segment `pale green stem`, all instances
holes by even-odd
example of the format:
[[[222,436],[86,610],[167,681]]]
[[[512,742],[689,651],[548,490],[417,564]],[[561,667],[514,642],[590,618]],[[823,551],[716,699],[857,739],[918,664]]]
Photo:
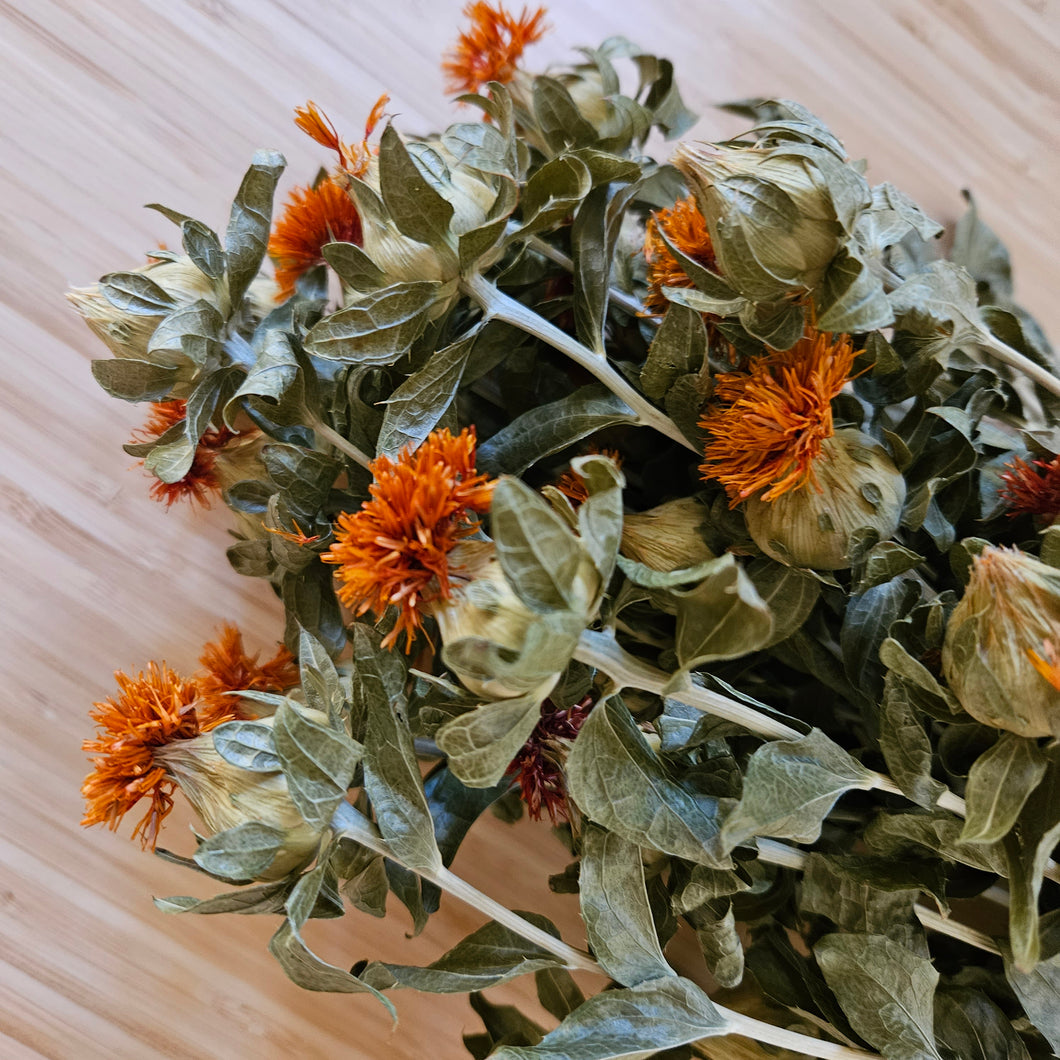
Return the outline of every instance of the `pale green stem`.
[[[623,650],[609,634],[586,630],[581,636],[573,658],[604,672],[619,688],[630,687],[675,700],[725,720],[731,721],[767,738],[797,741],[803,737],[802,733],[781,721],[760,712],[747,704],[693,684],[688,679],[679,687],[670,689],[671,675],[642,662]],[[965,801],[947,790],[938,800],[938,805],[961,816],[965,815]],[[886,775],[874,773],[872,787],[888,793],[902,795],[901,789]]]
[[[972,928],[944,917],[929,906],[918,903],[914,906],[914,912],[921,924],[928,929],[962,941],[985,952],[999,954],[1000,950],[990,937]],[[808,858],[806,852],[775,840],[759,838],[755,841],[761,862],[799,871],[805,870]]]
[[[571,273],[574,271],[574,264],[572,259],[540,237],[535,235],[524,237],[526,243],[532,250]],[[628,313],[635,316],[645,316],[646,310],[642,303],[634,296],[611,285],[609,289],[609,300],[619,306]]]
[[[431,869],[413,868],[417,874],[530,941],[561,959],[568,968],[605,974],[592,958],[518,916],[442,866]],[[333,815],[332,826],[339,833],[400,864],[386,841],[371,822],[348,802],[341,802]]]
[[[346,439],[336,431],[315,417],[308,425],[314,432],[334,447],[363,467],[368,468],[372,460],[362,450]]]
[[[1060,378],[1047,370],[997,338],[985,328],[979,332],[976,341],[995,356],[999,360],[1018,370],[1044,389],[1060,397]]]
[[[686,438],[674,422],[657,408],[618,373],[603,355],[595,353],[527,306],[500,291],[494,284],[475,272],[461,279],[461,289],[481,306],[487,317],[507,323],[536,337],[564,354],[604,383],[613,394],[628,405],[637,416],[639,425],[651,427],[695,453],[699,452],[696,446]]]
[[[481,892],[445,868],[427,869],[415,868],[416,873],[536,945],[560,959],[566,967],[609,977],[594,959],[534,925]],[[716,1004],[716,1009],[726,1021],[730,1033],[743,1035],[761,1042],[787,1048],[821,1060],[880,1060],[878,1054],[823,1041],[783,1029]],[[386,841],[372,823],[351,804],[345,801],[340,803],[332,818],[332,826],[337,834],[347,837],[400,864]]]

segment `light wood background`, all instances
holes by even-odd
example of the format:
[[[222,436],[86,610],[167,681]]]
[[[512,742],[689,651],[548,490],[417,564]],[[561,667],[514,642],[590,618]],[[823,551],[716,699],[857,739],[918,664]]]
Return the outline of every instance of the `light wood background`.
[[[312,97],[353,140],[376,96],[389,90],[401,129],[419,133],[444,126],[454,113],[442,93],[439,56],[460,23],[459,0],[0,0],[0,577],[0,1056],[68,1058],[459,1058],[461,1031],[478,1029],[464,998],[396,995],[403,1022],[394,1033],[382,1008],[366,997],[309,995],[290,985],[265,950],[273,918],[169,918],[153,909],[150,895],[213,893],[209,883],[147,855],[123,835],[79,829],[87,708],[112,689],[111,671],[162,658],[187,671],[219,622],[235,619],[257,647],[275,643],[279,612],[263,583],[241,579],[225,564],[225,513],[162,508],[147,499],[147,482],[120,448],[142,412],[106,397],[90,378],[88,361],[107,354],[63,301],[64,288],[134,264],[175,230],[140,204],[157,200],[218,226],[255,147],[280,148],[291,162],[284,186],[309,179],[326,157],[291,124],[292,107]],[[946,223],[961,213],[960,187],[974,188],[982,212],[1014,252],[1019,295],[1055,337],[1060,337],[1057,245],[1060,240],[1060,4],[1047,0],[667,0],[565,0],[551,8],[554,33],[528,55],[532,69],[568,56],[572,47],[620,32],[676,62],[684,97],[704,115],[697,132],[708,140],[739,132],[740,121],[709,110],[711,102],[767,94],[795,97],[827,120],[855,156],[870,157],[870,179],[894,181]],[[507,830],[490,820],[471,835],[455,869],[514,907],[555,913],[571,942],[582,944],[573,901],[543,901],[544,880],[567,860],[544,826]],[[407,918],[400,909],[383,923],[358,915],[312,927],[311,940],[340,966],[368,956],[410,963],[430,961],[482,921],[476,912],[446,904],[420,939],[406,942]],[[168,830],[168,844],[188,851],[192,839],[178,824]]]

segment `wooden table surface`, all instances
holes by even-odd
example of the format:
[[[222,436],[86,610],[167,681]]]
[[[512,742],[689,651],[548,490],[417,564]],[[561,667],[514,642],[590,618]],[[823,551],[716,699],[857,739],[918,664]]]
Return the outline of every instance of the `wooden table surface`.
[[[238,621],[255,647],[276,642],[279,612],[263,583],[239,578],[224,561],[225,513],[164,509],[147,498],[147,481],[120,448],[143,411],[110,399],[93,383],[87,362],[106,353],[65,303],[63,289],[131,265],[175,230],[140,204],[157,200],[218,226],[254,148],[276,147],[290,160],[284,186],[308,180],[326,157],[291,124],[292,107],[312,97],[352,133],[383,90],[407,133],[443,127],[455,113],[442,92],[439,55],[461,22],[458,0],[0,0],[0,409],[0,517],[2,521],[0,635],[0,1057],[78,1058],[459,1058],[461,1032],[477,1026],[464,997],[397,995],[400,1029],[369,998],[307,994],[290,985],[264,949],[274,918],[167,917],[153,909],[151,895],[211,893],[210,884],[144,853],[125,836],[79,828],[88,705],[111,691],[114,668],[135,669],[154,657],[191,671],[199,647],[223,620]],[[565,0],[549,13],[555,32],[529,54],[536,69],[618,32],[675,61],[685,99],[704,115],[696,132],[706,140],[736,133],[741,122],[708,108],[715,101],[767,94],[796,98],[824,117],[856,156],[870,157],[870,179],[894,181],[945,223],[960,216],[964,186],[1014,253],[1019,296],[1055,337],[1060,337],[1057,271],[1060,236],[1060,4],[1047,0],[673,0]],[[566,862],[545,826],[507,829],[491,820],[472,832],[455,869],[516,907],[555,912],[571,942],[582,944],[572,899],[543,903],[544,878]],[[310,934],[324,956],[342,965],[367,956],[412,963],[430,961],[482,921],[475,912],[446,903],[421,937],[408,942],[403,912],[378,922],[355,912]],[[178,824],[167,832],[169,844],[188,851],[192,839]]]

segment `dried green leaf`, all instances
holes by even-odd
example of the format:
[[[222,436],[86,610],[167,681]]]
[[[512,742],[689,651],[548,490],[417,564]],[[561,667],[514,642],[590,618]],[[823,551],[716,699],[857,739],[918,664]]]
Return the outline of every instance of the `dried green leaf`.
[[[395,456],[404,448],[416,449],[438,424],[453,402],[461,383],[471,349],[478,334],[476,329],[445,348],[434,353],[423,368],[406,379],[385,402],[386,408],[376,447],[377,455]]]
[[[966,821],[960,838],[962,842],[997,842],[1011,830],[1027,800],[1044,777],[1048,766],[1048,759],[1039,749],[1037,741],[1003,731],[997,742],[982,754],[970,768],[965,796],[967,807]]]
[[[288,783],[292,800],[308,823],[322,829],[330,825],[332,813],[344,798],[363,750],[361,746],[344,733],[319,725],[305,717],[292,702],[288,701],[276,710],[273,727],[274,745]]]
[[[674,974],[663,954],[649,904],[640,847],[619,835],[589,822],[583,834],[579,881],[581,911],[592,952],[607,974],[625,986],[634,986],[643,982]]]
[[[817,841],[824,819],[843,792],[856,789],[869,790],[874,786],[874,774],[866,769],[820,730],[815,730],[797,740],[777,740],[761,745],[747,764],[740,802],[723,823],[721,841],[724,850],[729,851],[754,836],[770,836],[808,843]]]
[[[345,307],[314,325],[306,337],[305,346],[309,352],[324,359],[363,365],[390,365],[404,355],[426,327],[429,310],[433,303],[438,285],[433,280],[394,284],[371,292],[361,293],[357,299],[348,301]]]
[[[382,197],[390,216],[401,232],[413,239],[438,249],[450,247],[450,224],[454,211],[453,207],[424,176],[393,126],[388,124],[381,137],[379,151],[379,180]]]
[[[176,303],[170,294],[142,272],[126,272],[122,273],[108,273],[99,279],[99,291],[114,307],[123,312],[136,315],[155,316],[165,315],[176,307]]]
[[[524,939],[509,928],[491,921],[465,938],[438,960],[425,967],[420,967],[373,962],[360,974],[364,981],[380,989],[406,988],[433,993],[464,993],[496,987],[517,977],[559,965],[559,959],[544,949]],[[552,923],[544,917],[533,913],[520,913],[525,920],[558,938],[559,934]]]
[[[920,714],[914,705],[905,682],[895,672],[889,672],[885,680],[884,694],[881,706],[879,743],[890,774],[901,789],[911,800],[926,808],[933,807],[946,787],[931,776],[933,751]]]
[[[615,697],[608,697],[594,708],[575,741],[566,766],[569,795],[587,817],[630,842],[716,868],[728,867],[717,849],[718,832],[717,801],[687,789],[670,778],[664,765],[650,748],[623,703]]]
[[[643,1060],[663,1050],[728,1032],[728,1023],[699,988],[686,979],[670,976],[665,979],[644,983],[637,987],[607,991],[591,997],[535,1046],[504,1046],[490,1055],[497,1060]]]
[[[770,640],[773,632],[773,617],[769,608],[759,595],[753,582],[730,552],[715,561],[714,569],[696,588],[672,593],[677,601],[676,651],[682,670],[692,670],[712,661],[740,657],[760,648]]]
[[[229,293],[231,302],[234,307],[239,305],[247,289],[258,273],[266,252],[270,232],[273,200],[277,183],[287,163],[283,156],[273,151],[257,151],[244,177],[232,205],[225,241]]]
[[[491,474],[520,474],[536,462],[571,445],[598,430],[621,423],[632,423],[637,418],[630,408],[601,384],[590,384],[561,399],[535,407],[513,420],[481,445],[477,454],[477,467]]]
[[[981,991],[961,988],[936,991],[934,1006],[934,1024],[936,1041],[944,1060],[1031,1060],[1026,1046],[1000,1008]]]
[[[238,720],[222,724],[212,731],[215,750],[230,764],[252,772],[272,773],[281,771],[282,765],[273,745],[272,727],[259,722]]]
[[[180,377],[177,368],[129,358],[111,358],[91,361],[92,376],[105,391],[113,397],[132,402],[164,400],[169,394]]]
[[[815,955],[829,985],[836,995],[854,1029],[890,1060],[942,1060],[935,1046],[933,1023],[933,997],[939,976],[930,962],[882,935],[832,934],[819,941],[814,948]]]
[[[274,859],[285,838],[284,832],[255,821],[248,821],[218,833],[202,841],[193,855],[196,864],[212,875],[235,881],[253,880],[264,872]]]
[[[669,307],[648,351],[648,356],[640,376],[640,384],[646,395],[653,400],[660,401],[679,376],[699,369],[706,357],[707,345],[706,331],[701,314],[674,301]]]

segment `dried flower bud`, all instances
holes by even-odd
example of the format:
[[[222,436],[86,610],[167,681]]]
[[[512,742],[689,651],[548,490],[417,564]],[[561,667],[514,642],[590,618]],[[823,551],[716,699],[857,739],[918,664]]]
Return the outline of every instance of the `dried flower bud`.
[[[306,822],[291,799],[286,779],[282,773],[252,772],[229,763],[215,750],[213,733],[205,733],[192,739],[175,741],[157,749],[155,756],[180,788],[211,833],[218,833],[248,822],[257,822],[285,833],[285,839],[271,864],[257,879],[265,881],[281,879],[310,861],[319,848],[320,832]],[[325,716],[308,708],[299,708],[303,714],[322,725],[328,724]],[[273,718],[260,718],[257,723],[271,727]]]
[[[715,558],[714,554],[704,541],[702,529],[708,513],[703,505],[693,497],[671,500],[646,512],[628,515],[624,518],[621,546],[622,554],[658,571],[667,572],[686,569]]]
[[[460,584],[449,599],[436,601],[431,608],[441,630],[447,664],[469,691],[495,699],[512,698],[537,690],[544,700],[566,666],[577,637],[565,637],[548,615],[531,610],[519,599],[504,574],[491,542],[467,541],[456,546],[450,555],[451,568],[459,573]],[[575,576],[578,599],[584,601],[585,616],[576,632],[583,629],[599,589],[599,575],[588,557]],[[490,673],[497,665],[496,648],[516,658],[512,665],[505,665],[502,672]],[[565,657],[554,654],[566,640],[571,640]]]
[[[746,296],[754,300],[779,298],[796,290],[814,289],[842,245],[857,212],[870,201],[868,184],[826,149],[802,144],[771,148],[724,146],[687,142],[679,145],[672,161],[686,177],[707,224],[721,273]],[[835,199],[841,190],[843,207],[838,211]]]
[[[943,672],[964,709],[980,722],[1027,737],[1060,736],[1060,691],[1046,674],[1042,656],[1049,659],[1053,644],[1060,635],[1060,571],[1019,550],[988,546],[974,559],[970,579],[962,598],[949,619],[943,649]]]
[[[165,314],[154,315],[130,313],[115,306],[105,297],[98,283],[87,287],[71,289],[67,294],[68,299],[90,328],[108,347],[115,356],[137,359],[145,358],[154,331]],[[204,299],[227,317],[231,309],[225,285],[209,278],[186,256],[176,260],[157,261],[129,271],[144,274],[168,294],[177,308]],[[251,285],[247,297],[248,320],[252,325],[273,307],[276,288],[274,281],[260,275]]]
[[[747,502],[745,513],[749,531],[756,544],[771,557],[789,565],[824,570],[847,569],[851,564],[850,548],[855,532],[868,527],[877,531],[881,540],[887,540],[897,530],[906,496],[905,480],[884,448],[872,438],[854,429],[844,429],[823,440],[813,467],[815,482],[766,502],[756,495]]]

